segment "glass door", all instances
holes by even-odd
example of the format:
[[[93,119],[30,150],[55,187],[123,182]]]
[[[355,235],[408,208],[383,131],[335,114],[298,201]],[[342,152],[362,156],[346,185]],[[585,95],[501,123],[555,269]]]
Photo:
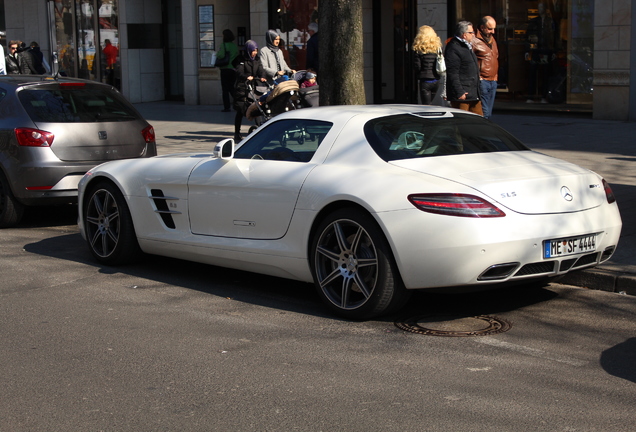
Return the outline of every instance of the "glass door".
[[[119,33],[118,28],[118,0],[50,0],[49,5],[49,19],[52,24],[52,28],[50,33],[52,50],[54,54],[53,68],[59,75],[106,82],[120,89]]]

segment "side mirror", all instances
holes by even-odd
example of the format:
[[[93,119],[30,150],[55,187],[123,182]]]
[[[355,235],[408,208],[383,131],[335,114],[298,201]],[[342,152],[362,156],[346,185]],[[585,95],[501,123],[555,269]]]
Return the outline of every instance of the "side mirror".
[[[215,145],[213,153],[217,158],[224,159],[232,159],[234,152],[234,139],[226,139],[221,141]]]

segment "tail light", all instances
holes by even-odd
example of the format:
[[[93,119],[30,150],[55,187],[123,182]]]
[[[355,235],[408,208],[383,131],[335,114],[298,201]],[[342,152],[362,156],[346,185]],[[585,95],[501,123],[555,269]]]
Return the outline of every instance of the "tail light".
[[[49,147],[52,143],[54,139],[54,134],[44,131],[35,129],[27,128],[17,128],[14,130],[19,146],[42,147]]]
[[[155,141],[155,135],[154,128],[150,125],[149,125],[141,131],[142,135],[143,136],[146,143],[150,143]]]
[[[437,194],[414,194],[408,196],[409,201],[417,208],[423,211],[431,213],[453,216],[481,218],[500,217],[504,217],[505,213],[490,203],[476,196],[467,194],[460,194],[441,193]]]
[[[616,199],[614,194],[610,186],[606,181],[607,180],[603,179],[602,182],[606,196],[608,203],[612,203],[616,202]]]

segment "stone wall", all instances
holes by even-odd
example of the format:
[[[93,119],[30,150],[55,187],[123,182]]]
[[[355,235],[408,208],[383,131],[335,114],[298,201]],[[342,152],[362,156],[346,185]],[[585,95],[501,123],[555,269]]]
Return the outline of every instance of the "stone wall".
[[[632,0],[596,0],[594,18],[594,72],[593,113],[594,119],[628,120],[630,108],[630,88],[631,46],[634,41],[634,36],[632,32]]]

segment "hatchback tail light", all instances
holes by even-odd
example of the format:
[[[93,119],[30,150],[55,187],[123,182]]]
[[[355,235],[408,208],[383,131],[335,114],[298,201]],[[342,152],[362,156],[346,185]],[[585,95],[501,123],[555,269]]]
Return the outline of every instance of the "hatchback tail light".
[[[616,200],[615,196],[610,186],[606,181],[607,180],[603,179],[602,182],[606,196],[608,203],[614,203]]]
[[[142,135],[144,138],[146,143],[150,143],[155,141],[155,135],[154,128],[150,125],[149,125],[141,131]]]
[[[49,132],[44,131],[30,128],[16,128],[15,133],[19,146],[42,147],[49,147],[52,143],[54,139],[54,134]]]
[[[490,203],[474,195],[464,194],[438,193],[440,194],[414,194],[408,196],[409,201],[417,208],[426,212],[452,216],[482,218],[499,217],[504,217],[505,213]]]

